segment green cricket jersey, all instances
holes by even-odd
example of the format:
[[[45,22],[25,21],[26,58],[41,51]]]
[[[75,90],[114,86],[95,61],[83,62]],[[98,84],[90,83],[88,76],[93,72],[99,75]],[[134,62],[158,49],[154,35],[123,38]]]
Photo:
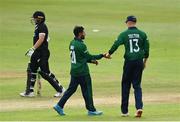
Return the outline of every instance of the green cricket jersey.
[[[89,54],[89,53],[86,46],[83,41],[83,40],[78,39],[74,38],[74,40],[72,40],[69,46],[71,59],[71,69],[70,74],[73,76],[83,76],[89,74],[89,68],[87,63],[89,62],[89,63],[93,60],[97,60],[102,58],[104,54],[94,55]]]
[[[136,60],[146,58],[148,58],[149,54],[149,42],[147,38],[146,33],[140,30],[135,27],[131,27],[129,28],[125,31],[121,33],[118,37],[118,38],[114,43],[109,51],[109,54],[113,54],[117,49],[120,45],[124,45],[125,49],[125,53],[124,56],[125,60]]]

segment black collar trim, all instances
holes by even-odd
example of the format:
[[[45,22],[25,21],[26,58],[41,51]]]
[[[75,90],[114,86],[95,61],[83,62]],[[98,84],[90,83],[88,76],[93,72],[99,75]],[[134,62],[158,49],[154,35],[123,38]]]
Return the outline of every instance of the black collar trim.
[[[130,27],[127,29],[137,29],[137,27]]]

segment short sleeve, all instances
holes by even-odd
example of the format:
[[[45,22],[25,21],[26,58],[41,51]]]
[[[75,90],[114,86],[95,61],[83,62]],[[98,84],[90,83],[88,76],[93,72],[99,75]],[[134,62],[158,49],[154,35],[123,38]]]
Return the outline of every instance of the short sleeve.
[[[47,31],[47,27],[44,25],[40,25],[38,29],[39,31],[39,33],[46,33]]]

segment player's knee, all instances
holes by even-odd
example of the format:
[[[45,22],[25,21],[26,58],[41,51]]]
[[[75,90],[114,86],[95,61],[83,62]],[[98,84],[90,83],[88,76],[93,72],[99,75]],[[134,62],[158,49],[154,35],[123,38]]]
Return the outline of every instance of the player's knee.
[[[40,70],[40,71],[37,72],[45,79],[51,78],[50,75],[50,73],[46,73],[46,72]]]
[[[141,86],[139,85],[135,85],[137,84],[133,85],[133,88],[136,90],[140,90],[141,88]]]
[[[46,73],[40,70],[40,71],[37,72],[40,74],[44,79],[46,75],[47,77]]]

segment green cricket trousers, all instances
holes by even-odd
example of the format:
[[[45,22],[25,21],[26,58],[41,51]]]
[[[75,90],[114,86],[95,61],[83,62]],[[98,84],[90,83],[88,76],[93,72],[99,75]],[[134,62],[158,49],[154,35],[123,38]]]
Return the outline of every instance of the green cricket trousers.
[[[96,110],[94,106],[93,99],[92,88],[91,77],[89,73],[88,75],[82,76],[72,76],[71,74],[71,78],[70,83],[68,88],[65,92],[64,94],[58,103],[58,105],[62,108],[64,108],[64,106],[68,99],[74,94],[77,89],[78,85],[80,85],[82,94],[85,102],[86,108],[87,110],[92,111],[96,111]]]

